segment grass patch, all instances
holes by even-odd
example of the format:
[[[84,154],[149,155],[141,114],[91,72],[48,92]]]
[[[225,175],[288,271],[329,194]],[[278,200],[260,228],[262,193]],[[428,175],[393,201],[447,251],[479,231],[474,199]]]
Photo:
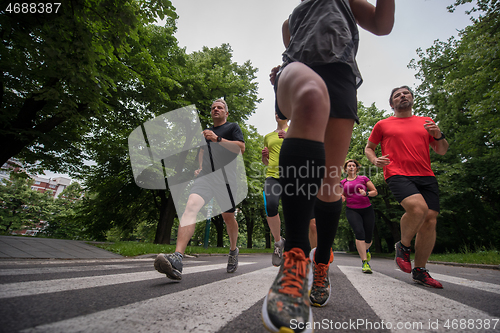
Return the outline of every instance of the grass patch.
[[[460,263],[479,264],[500,265],[500,251],[494,250],[488,250],[486,251],[468,252],[456,253],[436,254],[432,254],[429,260],[434,261],[439,261]]]
[[[154,244],[150,243],[126,242],[117,242],[113,243],[103,243],[91,244],[93,245],[111,252],[119,254],[123,256],[132,257],[145,254],[166,253],[171,253],[175,251],[175,245]],[[206,249],[204,247],[196,246],[187,246],[185,253],[191,255],[204,253],[205,254],[228,254],[229,248],[210,247]],[[240,253],[272,253],[273,249],[254,249],[240,248]]]
[[[475,252],[467,251],[463,251],[459,253],[453,253],[431,254],[429,261],[434,261],[455,263],[474,264],[500,265],[500,251],[496,250],[479,250]],[[395,253],[377,253],[371,252],[372,256],[373,257],[394,259]],[[414,260],[414,252],[410,254],[411,260]],[[347,252],[354,255],[358,255],[358,252]]]

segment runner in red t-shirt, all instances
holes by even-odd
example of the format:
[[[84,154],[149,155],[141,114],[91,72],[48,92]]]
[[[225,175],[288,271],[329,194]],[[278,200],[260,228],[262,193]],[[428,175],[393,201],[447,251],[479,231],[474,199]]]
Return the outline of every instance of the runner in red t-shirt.
[[[436,238],[436,225],[439,212],[439,190],[437,181],[431,168],[429,146],[438,154],[443,155],[447,152],[448,143],[437,125],[428,117],[421,117],[413,115],[412,108],[414,99],[411,90],[406,85],[392,90],[389,101],[394,111],[394,115],[378,122],[374,127],[366,145],[365,153],[368,158],[375,166],[383,168],[386,181],[391,191],[406,211],[401,220],[401,241],[395,244],[396,254],[396,263],[401,270],[408,273],[412,273],[413,280],[428,287],[442,288],[441,283],[431,278],[425,266],[434,246]],[[415,266],[412,271],[410,259],[410,247],[412,239],[415,235]],[[380,142],[382,153],[381,157],[376,156],[375,149]]]

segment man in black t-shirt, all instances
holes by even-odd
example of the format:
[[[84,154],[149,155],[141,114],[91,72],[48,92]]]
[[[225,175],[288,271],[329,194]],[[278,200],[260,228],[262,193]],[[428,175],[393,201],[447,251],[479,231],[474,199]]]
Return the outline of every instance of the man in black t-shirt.
[[[221,207],[227,206],[227,200],[219,199],[230,196],[232,205],[222,214],[230,241],[230,249],[227,269],[227,273],[233,273],[238,268],[238,255],[239,251],[237,247],[238,225],[234,215],[235,209],[229,184],[235,184],[236,173],[230,168],[226,171],[225,166],[236,158],[238,154],[243,153],[245,149],[243,134],[238,124],[227,122],[228,110],[226,102],[220,98],[211,105],[211,116],[214,122],[213,126],[202,132],[208,145],[201,149],[199,155],[199,169],[195,171],[196,178],[191,191],[184,212],[180,220],[175,252],[171,254],[159,254],[154,262],[155,269],[169,278],[176,280],[182,280],[182,260],[185,249],[195,230],[196,216],[202,207],[214,197]],[[223,178],[214,183],[214,179],[220,174]],[[222,172],[214,173],[220,169]],[[202,177],[209,175],[211,177]]]

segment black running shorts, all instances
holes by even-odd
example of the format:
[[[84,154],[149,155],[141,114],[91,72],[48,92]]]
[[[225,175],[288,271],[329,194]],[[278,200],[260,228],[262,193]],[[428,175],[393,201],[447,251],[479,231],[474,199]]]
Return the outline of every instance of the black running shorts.
[[[359,119],[357,115],[357,99],[356,78],[348,64],[340,63],[333,63],[319,66],[308,66],[313,70],[323,79],[327,87],[330,99],[330,118],[338,118],[353,119],[359,124]],[[279,109],[277,101],[275,97],[275,108],[279,118],[282,119],[286,119]],[[280,74],[276,78],[274,87],[276,95]]]
[[[401,203],[406,198],[415,194],[421,194],[426,202],[429,209],[439,212],[440,210],[439,195],[439,187],[436,178],[432,176],[406,176],[396,175],[388,178],[386,181],[395,198]]]

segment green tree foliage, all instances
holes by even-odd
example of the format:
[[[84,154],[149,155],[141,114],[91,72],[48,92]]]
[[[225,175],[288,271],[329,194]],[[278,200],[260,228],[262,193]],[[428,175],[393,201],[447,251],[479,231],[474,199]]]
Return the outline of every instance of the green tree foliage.
[[[86,141],[85,151],[96,164],[86,168],[84,176],[89,193],[84,200],[82,218],[88,226],[88,232],[96,239],[104,239],[108,230],[114,228],[120,231],[122,239],[128,239],[133,235],[138,226],[151,225],[154,221],[158,226],[154,241],[158,243],[170,243],[172,230],[176,212],[168,190],[144,190],[137,186],[133,178],[128,152],[128,137],[133,129],[156,116],[189,104],[196,104],[203,128],[211,127],[210,107],[213,100],[225,96],[229,109],[228,121],[237,122],[247,135],[248,130],[243,122],[254,110],[258,102],[254,68],[248,63],[241,65],[232,62],[232,52],[228,44],[186,55],[174,43],[158,47],[159,42],[171,38],[173,30],[148,25],[142,33],[148,38],[141,39],[152,43],[147,47],[155,67],[161,69],[161,76],[167,82],[173,83],[161,87],[162,94],[155,93],[157,86],[138,85],[133,89],[128,89],[128,85],[118,89],[114,112],[108,114],[97,121]],[[250,155],[252,150],[247,148],[243,157]],[[245,139],[251,142],[250,138],[245,135]]]
[[[48,225],[43,231],[44,234],[50,237],[68,239],[77,239],[84,238],[84,234],[85,226],[78,223],[77,216],[79,210],[81,206],[81,200],[84,194],[84,190],[78,182],[74,182],[64,189],[54,201],[51,209],[51,213],[48,219]]]
[[[31,185],[35,182],[24,173],[11,173],[11,180],[4,180],[0,187],[0,232],[4,234],[10,234],[11,231],[24,229],[28,229],[37,225],[42,221],[48,221],[52,215],[53,204],[54,198],[47,193],[41,193],[31,189]]]
[[[465,245],[470,248],[476,246],[489,246],[500,247],[499,195],[500,179],[500,118],[499,114],[500,102],[500,83],[499,79],[500,57],[500,17],[499,2],[492,0],[477,0],[472,11],[481,14],[476,18],[471,18],[472,24],[460,32],[459,38],[450,38],[447,42],[436,41],[433,46],[424,51],[418,50],[419,60],[410,62],[410,66],[418,71],[417,77],[422,80],[418,90],[417,111],[436,120],[445,133],[450,144],[449,152],[444,156],[432,155],[433,167],[440,184],[442,211],[438,220],[438,238],[435,250],[456,250]],[[449,10],[453,10],[459,5],[472,1],[458,0]]]
[[[92,121],[114,109],[118,85],[126,86],[131,90],[139,83],[150,82],[152,87],[158,85],[155,92],[159,93],[165,84],[172,84],[169,79],[162,79],[160,70],[152,65],[153,60],[142,43],[141,27],[167,15],[169,23],[177,17],[169,0],[125,0],[121,1],[101,0],[62,0],[58,13],[38,14],[6,12],[4,5],[0,10],[0,117],[0,141],[3,147],[0,153],[0,165],[13,156],[23,157],[29,163],[40,162],[40,168],[64,172],[80,166],[85,157],[81,145],[81,139],[88,131]]]
[[[261,154],[264,139],[253,126],[249,126],[243,130],[246,138],[246,149],[244,155],[243,154],[247,178],[248,190],[247,196],[240,206],[243,213],[242,219],[239,222],[240,232],[245,232],[246,236],[245,244],[248,248],[252,248],[254,243],[254,238],[264,238],[265,234],[265,228],[267,224],[262,195],[264,180],[265,182],[265,168],[261,161]]]
[[[185,64],[185,54],[178,46],[173,34],[175,30],[174,22],[167,21],[167,25],[163,27],[152,25],[144,26],[138,29],[139,39],[131,42],[134,46],[128,61],[128,67],[136,68],[142,73],[150,73],[142,76],[141,80],[121,81],[116,87],[110,98],[113,109],[99,117],[93,117],[82,145],[82,151],[95,163],[91,166],[81,167],[79,171],[89,192],[83,201],[82,214],[78,217],[88,226],[87,231],[93,239],[104,239],[108,230],[114,227],[125,240],[132,236],[136,224],[144,223],[149,225],[154,222],[163,221],[168,217],[173,218],[174,214],[165,214],[166,207],[173,207],[166,191],[143,191],[134,182],[128,151],[128,137],[133,129],[156,116],[187,104],[182,99],[183,90],[181,81]]]
[[[181,83],[183,88],[182,105],[195,104],[200,112],[199,116],[203,129],[212,126],[212,120],[210,114],[211,103],[216,99],[222,97],[226,100],[229,110],[228,121],[237,123],[244,128],[244,121],[248,119],[255,110],[256,104],[260,102],[257,96],[257,82],[255,82],[257,69],[248,61],[241,65],[232,61],[232,50],[229,44],[223,44],[219,47],[210,48],[205,47],[200,51],[187,55],[186,65],[183,69],[183,79]]]

